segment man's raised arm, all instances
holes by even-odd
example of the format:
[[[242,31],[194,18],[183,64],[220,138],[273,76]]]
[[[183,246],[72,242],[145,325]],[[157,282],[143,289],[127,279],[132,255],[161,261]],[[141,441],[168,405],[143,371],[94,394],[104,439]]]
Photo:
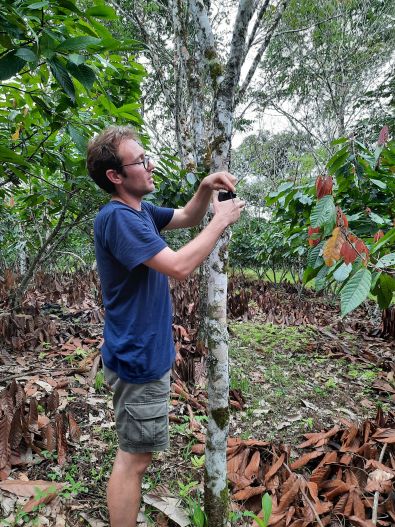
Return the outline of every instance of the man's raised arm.
[[[175,210],[172,219],[164,229],[167,230],[192,227],[200,224],[208,208],[211,198],[213,190],[219,190],[224,189],[228,191],[235,192],[235,188],[236,178],[228,172],[224,171],[215,173],[205,177],[200,184],[196,193],[184,208]]]

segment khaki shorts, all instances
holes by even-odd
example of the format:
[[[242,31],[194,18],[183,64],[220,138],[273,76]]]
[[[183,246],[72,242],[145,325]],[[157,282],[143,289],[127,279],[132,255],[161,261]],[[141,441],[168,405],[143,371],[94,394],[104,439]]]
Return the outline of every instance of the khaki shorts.
[[[115,372],[104,366],[104,372],[106,380],[113,390],[113,402],[116,426],[119,442],[119,446],[121,450],[132,453],[142,453],[167,450],[169,444],[169,429],[168,418],[170,383],[170,369],[160,380],[141,384],[134,384],[126,382],[120,379]]]

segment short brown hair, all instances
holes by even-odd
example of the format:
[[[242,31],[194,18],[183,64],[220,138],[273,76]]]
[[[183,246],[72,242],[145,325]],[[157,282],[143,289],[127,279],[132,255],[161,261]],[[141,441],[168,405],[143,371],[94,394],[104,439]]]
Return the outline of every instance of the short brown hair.
[[[122,173],[122,161],[118,154],[118,149],[119,145],[123,140],[128,139],[138,140],[138,136],[133,128],[126,126],[110,126],[97,135],[89,142],[87,150],[87,163],[88,173],[98,186],[107,192],[112,194],[116,190],[114,184],[107,178],[106,171],[112,169]]]

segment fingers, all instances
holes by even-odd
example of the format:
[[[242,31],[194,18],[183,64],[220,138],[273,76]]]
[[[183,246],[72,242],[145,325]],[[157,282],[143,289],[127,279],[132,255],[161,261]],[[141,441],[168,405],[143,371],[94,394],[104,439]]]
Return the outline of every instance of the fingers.
[[[235,192],[235,185],[237,181],[237,178],[228,172],[223,171],[221,172],[214,173],[208,176],[212,181],[212,190],[218,190],[225,189],[232,192]]]

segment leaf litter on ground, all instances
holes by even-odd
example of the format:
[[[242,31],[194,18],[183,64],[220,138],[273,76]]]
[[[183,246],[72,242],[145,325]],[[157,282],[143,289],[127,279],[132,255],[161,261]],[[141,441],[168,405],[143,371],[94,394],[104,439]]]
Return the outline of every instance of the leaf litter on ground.
[[[4,388],[1,396],[0,470],[5,483],[19,476],[21,468],[30,476],[40,475],[40,465],[59,463],[64,471],[71,454],[82,448],[77,441],[86,441],[102,450],[106,443],[98,439],[95,425],[113,425],[106,387],[100,396],[92,386],[101,361],[97,352],[101,342],[102,315],[96,301],[89,296],[86,289],[69,295],[62,307],[42,288],[39,293],[30,293],[30,303],[36,307],[15,321],[7,315],[1,319],[9,347],[0,353],[0,383]],[[377,491],[378,525],[391,525],[395,520],[393,507],[394,435],[393,414],[381,415],[375,420],[366,420],[361,426],[345,422],[326,430],[306,434],[304,449],[310,450],[293,459],[296,448],[260,439],[231,437],[228,444],[228,464],[232,498],[243,507],[260,514],[260,501],[262,494],[268,491],[273,498],[273,511],[270,525],[300,525],[314,522],[318,513],[324,526],[335,518],[342,518],[351,525],[369,526]],[[247,303],[247,318],[252,316],[263,323],[294,324],[317,324],[315,347],[335,360],[342,357],[352,363],[372,364],[381,368],[372,388],[386,398],[394,395],[393,344],[367,332],[367,315],[362,308],[352,321],[340,322],[334,309],[322,306],[312,294],[303,305],[286,289],[282,291],[259,285],[251,298],[245,293],[243,301]],[[178,286],[172,290],[176,313],[174,331],[178,362],[173,378],[172,393],[173,411],[171,415],[173,423],[183,423],[188,415],[190,433],[199,441],[191,449],[204,454],[204,425],[194,415],[206,415],[207,395],[204,389],[206,349],[196,345],[197,289],[191,283],[187,293]],[[103,505],[95,510],[81,501],[70,502],[66,525],[71,525],[84,515],[92,525],[103,520],[104,484],[101,496]],[[231,388],[231,405],[235,415],[245,409],[247,399],[241,388]],[[241,312],[243,306],[237,304],[239,291],[230,289],[230,311],[237,308]],[[340,332],[359,339],[359,346],[351,346],[340,336]],[[158,460],[176,478],[180,477],[164,456]],[[296,412],[283,422],[285,427],[300,415]],[[11,426],[13,443],[5,446],[5,429],[10,439]],[[53,453],[51,461],[39,454],[45,450]],[[14,336],[8,333],[7,321],[16,328]],[[65,521],[64,511],[59,511],[59,525]],[[305,408],[317,406],[304,398]],[[92,423],[88,417],[87,407],[92,409]],[[176,441],[181,443],[189,438],[181,435]],[[255,371],[258,383],[262,381],[262,375]],[[68,401],[70,395],[77,396],[77,401]],[[15,357],[23,348],[25,355]],[[58,295],[63,286],[58,281]],[[387,449],[380,460],[384,444]]]

